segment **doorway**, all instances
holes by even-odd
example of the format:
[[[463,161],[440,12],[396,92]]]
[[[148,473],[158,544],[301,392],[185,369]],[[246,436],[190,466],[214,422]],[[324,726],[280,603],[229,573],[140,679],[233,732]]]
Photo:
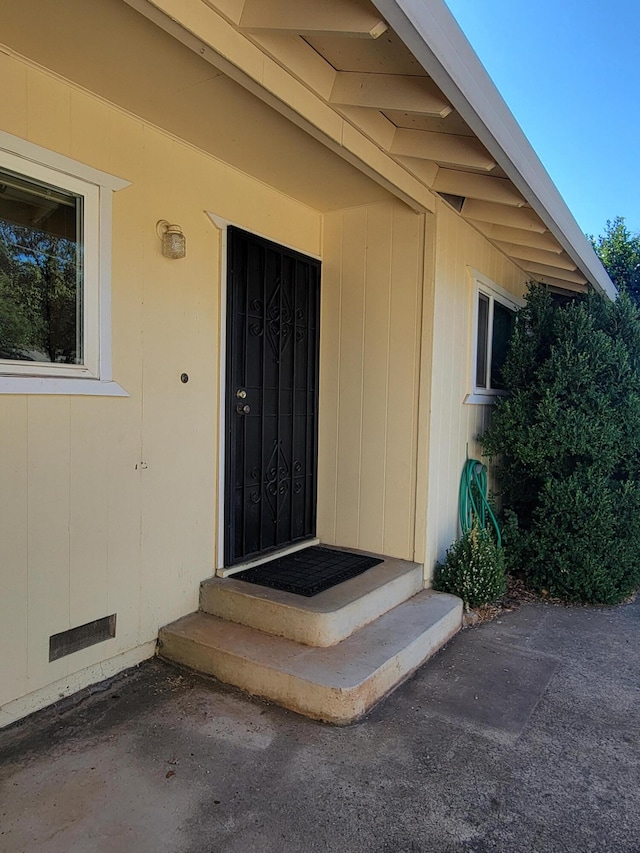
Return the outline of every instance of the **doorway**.
[[[320,262],[231,226],[228,231],[226,398],[225,566],[232,566],[315,536],[316,526]]]

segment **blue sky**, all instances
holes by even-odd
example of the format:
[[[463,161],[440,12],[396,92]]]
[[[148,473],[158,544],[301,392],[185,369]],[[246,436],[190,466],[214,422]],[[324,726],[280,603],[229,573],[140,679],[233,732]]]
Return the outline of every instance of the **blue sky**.
[[[607,220],[621,214],[632,232],[640,232],[640,0],[454,0],[445,1],[539,156],[584,232],[601,234]]]

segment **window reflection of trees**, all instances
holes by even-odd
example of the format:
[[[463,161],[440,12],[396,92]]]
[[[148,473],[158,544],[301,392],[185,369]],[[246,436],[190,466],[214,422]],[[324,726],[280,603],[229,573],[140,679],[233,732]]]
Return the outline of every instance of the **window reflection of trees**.
[[[25,361],[41,361],[71,364],[80,362],[82,358],[79,343],[81,324],[78,245],[76,240],[0,218],[0,358]]]

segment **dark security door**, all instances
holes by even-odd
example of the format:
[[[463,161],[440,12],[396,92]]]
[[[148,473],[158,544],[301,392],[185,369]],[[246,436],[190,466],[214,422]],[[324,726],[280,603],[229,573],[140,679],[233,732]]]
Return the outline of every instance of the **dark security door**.
[[[315,535],[316,518],[316,486],[320,263],[235,228],[228,229],[227,414],[225,537],[225,565],[231,565]]]

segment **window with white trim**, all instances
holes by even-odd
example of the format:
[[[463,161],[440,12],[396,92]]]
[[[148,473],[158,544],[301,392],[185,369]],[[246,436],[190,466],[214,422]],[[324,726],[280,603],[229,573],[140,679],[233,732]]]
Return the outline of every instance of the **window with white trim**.
[[[515,325],[516,312],[523,302],[483,276],[475,273],[474,302],[474,337],[472,375],[472,394],[467,398],[467,402],[487,402],[487,398],[494,397],[504,393],[504,383],[502,373],[510,339]]]
[[[110,240],[112,191],[127,186],[126,182],[4,133],[0,133],[0,393],[67,393],[121,395],[126,393],[111,380],[110,337]]]
[[[0,370],[12,373],[72,375],[80,371],[94,377],[98,376],[95,329],[96,323],[97,189],[72,179],[50,174],[50,170],[30,166],[28,175],[4,168],[0,164]]]

